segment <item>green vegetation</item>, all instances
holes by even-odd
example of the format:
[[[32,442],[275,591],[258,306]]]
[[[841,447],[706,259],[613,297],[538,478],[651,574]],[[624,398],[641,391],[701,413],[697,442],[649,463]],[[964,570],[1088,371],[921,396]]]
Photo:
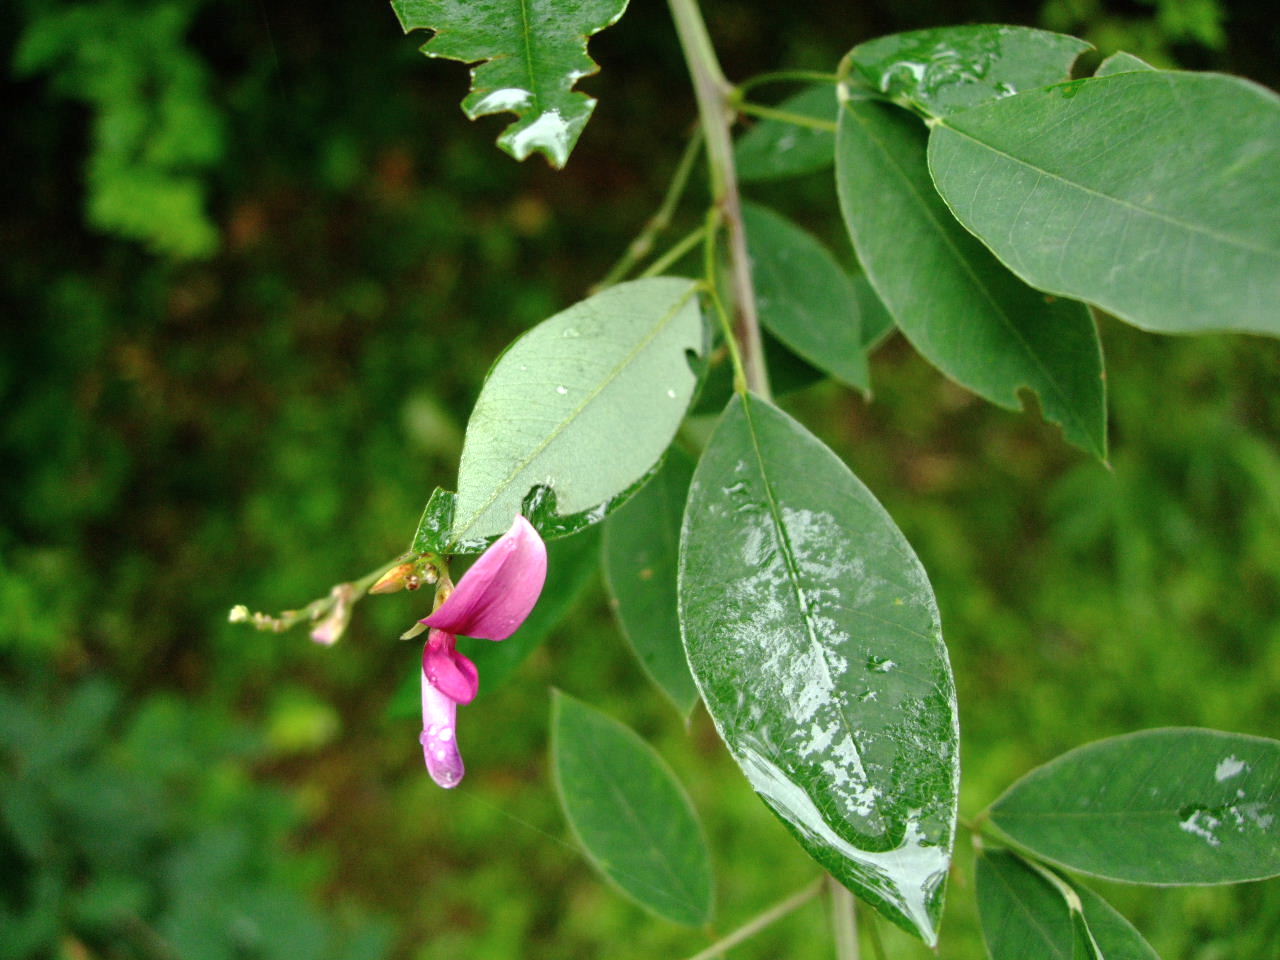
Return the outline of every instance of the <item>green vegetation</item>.
[[[0,272],[8,298],[0,354],[0,957],[129,958],[670,958],[695,953],[708,940],[644,912],[601,883],[577,851],[558,809],[548,755],[552,685],[626,723],[659,748],[702,812],[719,877],[716,927],[721,933],[810,882],[817,871],[743,780],[700,706],[688,726],[650,682],[611,617],[599,579],[510,677],[463,710],[469,779],[455,792],[438,790],[423,771],[412,692],[418,647],[394,639],[427,609],[425,592],[366,600],[337,648],[232,627],[225,614],[238,601],[271,610],[296,606],[402,552],[431,490],[453,486],[465,420],[492,359],[519,333],[585,295],[657,207],[695,113],[663,5],[640,3],[590,47],[604,72],[581,86],[601,101],[564,172],[492,149],[503,119],[467,122],[456,106],[468,87],[462,66],[425,62],[388,7],[105,0],[74,4],[31,2],[0,11],[10,73]],[[961,701],[962,815],[973,816],[1026,770],[1086,741],[1155,725],[1199,725],[1273,737],[1280,708],[1280,343],[1251,336],[1155,337],[1104,318],[1111,470],[1064,443],[1057,427],[985,404],[932,371],[896,334],[872,358],[873,401],[828,382],[782,397],[861,477],[906,533],[935,587]],[[1053,1],[1039,23],[1160,62],[1227,69],[1280,86],[1270,5],[1159,2],[1153,8]],[[999,3],[823,11],[812,5],[709,4],[708,21],[734,79],[785,64],[821,68],[862,37],[965,19],[1018,21],[1025,7]],[[1107,884],[1104,892],[1166,960],[1264,958],[1280,939],[1280,882],[1226,888],[1142,889]],[[792,184],[752,183],[746,191],[849,256],[825,170]],[[742,958],[830,956],[826,919],[814,902],[730,954]],[[942,934],[942,957],[981,958],[968,840],[962,836]],[[882,924],[892,958],[934,955]],[[679,215],[666,243],[699,225]]]

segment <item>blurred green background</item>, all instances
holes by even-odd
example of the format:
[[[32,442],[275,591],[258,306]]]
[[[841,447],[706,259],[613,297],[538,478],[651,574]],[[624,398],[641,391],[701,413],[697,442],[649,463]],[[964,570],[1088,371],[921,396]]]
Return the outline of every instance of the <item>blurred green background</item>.
[[[452,483],[466,416],[489,362],[520,331],[583,296],[656,206],[695,114],[664,4],[639,2],[591,47],[604,72],[582,84],[602,101],[566,171],[514,162],[491,146],[502,120],[467,124],[456,106],[468,87],[463,66],[423,59],[384,3],[318,6],[218,0],[23,1],[0,7],[6,64],[0,397],[0,958],[681,958],[710,939],[648,916],[598,881],[569,844],[546,768],[548,688],[554,684],[632,724],[674,764],[704,815],[717,859],[720,933],[807,882],[817,871],[753,795],[699,712],[688,729],[645,680],[611,621],[597,575],[588,571],[582,600],[503,687],[486,691],[461,717],[470,777],[456,792],[439,791],[423,771],[413,700],[418,648],[395,639],[430,603],[423,593],[368,600],[336,649],[227,624],[233,602],[271,611],[299,605],[400,552],[432,487]],[[1069,448],[1036,417],[995,410],[939,377],[895,337],[873,359],[874,403],[821,383],[786,400],[874,489],[912,541],[934,579],[961,695],[965,813],[972,816],[1020,773],[1078,743],[1147,726],[1190,724],[1275,736],[1280,697],[1280,343],[1245,337],[1156,338],[1102,318],[1114,439],[1111,471]],[[708,2],[705,15],[731,78],[783,67],[829,68],[853,43],[898,29],[1001,20],[1066,30],[1166,65],[1228,70],[1280,85],[1280,20],[1272,4],[1201,0],[884,3],[858,5]],[[1275,881],[1232,888],[1104,890],[1168,959],[1275,958],[1280,936],[1280,886]],[[830,957],[827,922],[817,901],[732,953],[733,958]],[[753,191],[840,245],[829,174]],[[939,957],[980,958],[966,838],[962,836]],[[891,957],[924,958],[929,952],[886,930]]]

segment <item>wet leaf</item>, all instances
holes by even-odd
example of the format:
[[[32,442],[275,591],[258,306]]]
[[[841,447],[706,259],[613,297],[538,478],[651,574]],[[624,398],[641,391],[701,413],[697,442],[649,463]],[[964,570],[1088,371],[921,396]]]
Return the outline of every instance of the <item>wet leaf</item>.
[[[590,862],[606,878],[642,906],[674,922],[695,926],[710,922],[713,911],[713,877],[705,834],[689,799],[673,773],[656,751],[627,727],[572,697],[555,691],[552,706],[552,761],[557,787],[566,818]]]
[[[520,161],[536,151],[542,153],[554,168],[563,167],[598,101],[572,88],[579,79],[596,73],[599,67],[587,54],[587,39],[619,20],[626,8],[627,0],[583,0],[567,5],[549,0],[391,0],[404,31],[427,29],[435,33],[420,49],[428,56],[472,63],[470,92],[461,104],[469,119],[509,111],[518,117],[497,140],[500,147]]]
[[[438,487],[433,492],[424,508],[411,545],[411,552],[443,554],[449,545],[449,534],[453,524],[456,501],[456,494]]]
[[[603,556],[605,576],[619,623],[642,668],[685,717],[691,712],[698,698],[681,642],[677,606],[676,578],[678,569],[680,528],[693,467],[688,457],[673,448],[656,476],[633,498],[603,524]]]
[[[973,25],[921,30],[882,37],[856,46],[847,56],[858,77],[872,88],[899,103],[913,107],[930,116],[943,116],[1014,94],[1068,80],[1075,59],[1092,45],[1075,37],[1024,27],[1004,25]]]
[[[834,454],[790,417],[760,399],[738,397],[731,401],[697,467],[683,522],[679,591],[683,640],[696,682],[717,729],[754,788],[810,854],[840,881],[900,926],[934,944],[953,839],[958,768],[958,742],[954,689],[933,594],[918,559],[878,502]]]
[[[1156,69],[1141,59],[1126,52],[1120,51],[1109,56],[1101,62],[1094,74],[1096,78],[1120,73],[1152,70]]]
[[[860,303],[852,282],[830,252],[817,239],[782,216],[762,206],[744,202],[742,210],[761,322],[792,351],[838,380],[866,393],[870,385],[867,358],[861,335]]]
[[[691,400],[697,380],[687,354],[704,354],[704,328],[693,281],[662,276],[613,286],[539,324],[514,342],[492,367],[469,420],[461,458],[452,539],[473,549],[505,531],[516,514],[523,511],[545,537],[564,536],[600,519],[641,484],[670,444]]]
[[[767,118],[757,123],[738,139],[735,148],[735,163],[739,179],[744,182],[762,181],[802,175],[824,169],[832,164],[834,153],[834,132]],[[804,90],[782,101],[776,107],[786,112],[834,123],[838,108],[834,84],[821,84]]]
[[[1067,753],[1024,776],[990,807],[991,822],[1001,836],[1047,861],[1088,874],[1126,882],[1160,884],[1204,884],[1240,882],[1280,875],[1280,742],[1257,737],[1191,728],[1169,728],[1144,731],[1091,743]]]
[[[1038,394],[1045,418],[1060,425],[1067,440],[1105,460],[1106,425],[1101,351],[1092,317],[1081,303],[1051,299],[1020,282],[954,220],[932,186],[925,158],[925,130],[914,116],[889,105],[862,100],[844,103],[839,120],[836,172],[841,208],[861,265],[897,326],[923,356],[949,377],[995,404],[1020,410],[1019,389],[1028,388]]]
[[[1041,290],[1090,302],[1137,326],[1159,332],[1242,331],[1280,335],[1280,105],[1277,95],[1242,79],[1219,75],[1147,70],[1078,81],[1013,97],[946,118],[929,136],[929,166],[937,188],[955,216],[1020,277]]]

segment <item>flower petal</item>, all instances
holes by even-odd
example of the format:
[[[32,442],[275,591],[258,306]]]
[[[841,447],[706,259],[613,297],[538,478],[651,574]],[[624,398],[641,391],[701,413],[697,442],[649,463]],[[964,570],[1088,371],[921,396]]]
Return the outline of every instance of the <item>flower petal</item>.
[[[546,547],[538,533],[523,516],[517,516],[510,530],[487,549],[461,579],[453,592],[440,607],[421,622],[452,634],[499,640],[505,639],[515,632],[536,604],[546,578]]]
[[[469,704],[478,691],[478,669],[470,659],[456,650],[454,636],[443,631],[432,628],[423,652],[423,670],[429,681],[443,694],[459,704]]]
[[[427,770],[439,787],[454,788],[463,778],[465,769],[456,740],[456,703],[433,685],[424,671],[421,679],[424,730],[420,736]]]

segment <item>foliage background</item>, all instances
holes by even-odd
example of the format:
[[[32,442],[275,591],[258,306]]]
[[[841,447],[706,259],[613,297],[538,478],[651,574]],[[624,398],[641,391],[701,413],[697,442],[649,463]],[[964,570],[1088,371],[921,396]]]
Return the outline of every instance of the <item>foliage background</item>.
[[[484,695],[462,717],[470,779],[446,794],[422,772],[416,721],[397,696],[416,669],[416,648],[393,640],[424,608],[422,594],[366,602],[338,649],[315,649],[302,634],[258,635],[225,623],[228,606],[293,607],[401,551],[431,487],[452,482],[465,417],[489,362],[518,332],[582,296],[656,205],[695,114],[664,5],[641,2],[591,46],[604,72],[583,84],[602,101],[565,173],[514,162],[491,147],[502,120],[467,124],[456,107],[467,86],[463,67],[423,60],[386,7],[213,0],[28,1],[0,8],[6,82],[0,361],[0,957],[240,958],[673,957],[694,953],[707,939],[648,916],[606,889],[568,844],[546,768],[547,687],[554,684],[632,724],[672,761],[705,816],[718,862],[721,931],[806,882],[816,871],[747,788],[700,712],[688,730],[647,683],[612,624],[598,581],[508,684]],[[988,407],[939,377],[895,337],[873,360],[874,403],[823,383],[787,400],[883,499],[933,576],[961,695],[965,814],[974,815],[1017,775],[1075,744],[1145,726],[1191,724],[1276,736],[1280,689],[1280,345],[1254,337],[1159,338],[1103,318],[1115,455],[1109,472],[1064,445],[1053,428]],[[1043,5],[943,0],[929,5],[708,3],[708,20],[731,78],[785,66],[827,69],[855,42],[895,30],[960,22],[1009,21],[1066,30],[1166,65],[1229,70],[1280,86],[1280,21],[1264,2],[1051,0]],[[1106,890],[1167,959],[1265,958],[1280,939],[1280,887],[1275,881],[1229,889]],[[814,903],[733,953],[734,957],[829,957],[823,908]],[[840,244],[829,177],[753,191]],[[940,956],[982,957],[963,837]],[[889,932],[892,957],[928,954]]]

